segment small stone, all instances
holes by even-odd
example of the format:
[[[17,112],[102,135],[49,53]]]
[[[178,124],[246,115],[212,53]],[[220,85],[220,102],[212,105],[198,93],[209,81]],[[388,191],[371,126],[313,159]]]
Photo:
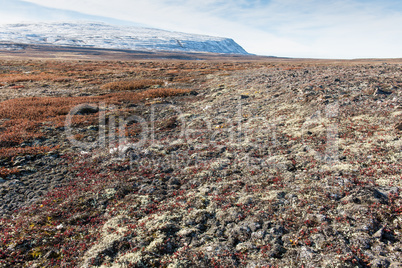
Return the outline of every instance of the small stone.
[[[303,259],[312,259],[313,257],[313,253],[311,249],[304,246],[303,246],[300,251],[300,258]]]
[[[366,233],[363,232],[359,233],[353,234],[353,236],[350,240],[351,245],[365,249],[369,249],[371,246],[370,240],[370,236]]]
[[[379,88],[378,87],[374,93],[374,95],[388,95],[392,94],[392,92],[386,91]]]
[[[242,252],[246,252],[253,249],[257,249],[256,248],[252,243],[248,242],[243,242],[245,243],[240,243],[236,245],[236,250]]]
[[[265,231],[263,230],[259,230],[257,231],[252,233],[251,236],[252,238],[257,239],[264,239],[265,235]]]
[[[325,249],[326,243],[326,239],[324,235],[320,234],[315,234],[311,236],[311,240],[314,244],[315,245],[315,249],[320,250],[321,250]]]
[[[75,112],[72,114],[75,114],[84,115],[97,113],[99,110],[99,108],[95,106],[92,106],[88,104],[83,104],[83,105],[78,106],[76,111],[72,111]]]
[[[25,171],[30,172],[37,172],[37,169],[33,167],[29,166],[26,166],[25,169]]]
[[[269,256],[275,258],[281,258],[282,256],[286,251],[286,249],[282,246],[277,244],[275,245],[274,245],[272,249],[270,251]]]
[[[249,223],[248,226],[252,232],[254,232],[259,229],[261,229],[261,224],[260,224],[257,222],[251,222],[253,223]]]
[[[181,236],[186,237],[192,236],[192,234],[196,232],[196,229],[194,228],[183,228],[185,229],[181,229],[177,234]]]
[[[89,130],[97,131],[100,129],[96,126],[90,126],[86,128]]]
[[[244,94],[240,95],[240,99],[246,99],[250,97],[247,95],[242,95]]]
[[[58,257],[58,254],[53,250],[51,250],[45,254],[44,257],[46,259],[53,259]]]
[[[388,198],[386,194],[385,194],[381,191],[377,189],[374,189],[374,197],[384,202],[387,200],[388,200]]]
[[[396,129],[394,130],[402,131],[402,122],[398,123],[397,123],[394,128]]]
[[[213,251],[213,247],[211,246],[209,246],[204,249],[207,251]]]
[[[386,268],[390,267],[390,262],[388,260],[380,258],[374,260],[369,264],[371,264],[370,267],[377,268]]]
[[[380,228],[376,233],[374,233],[372,237],[377,239],[381,239],[382,235],[383,235],[384,227]]]

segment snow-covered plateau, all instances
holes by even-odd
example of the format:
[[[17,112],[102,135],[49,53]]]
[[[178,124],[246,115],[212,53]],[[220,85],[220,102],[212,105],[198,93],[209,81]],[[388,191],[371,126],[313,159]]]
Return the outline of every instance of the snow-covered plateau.
[[[168,31],[150,28],[127,26],[115,26],[102,23],[76,22],[78,23],[25,23],[0,25],[0,42],[6,42],[24,44],[34,44],[102,48],[115,49],[166,51],[203,52],[234,54],[248,54],[244,49],[233,40],[229,38],[217,37]]]

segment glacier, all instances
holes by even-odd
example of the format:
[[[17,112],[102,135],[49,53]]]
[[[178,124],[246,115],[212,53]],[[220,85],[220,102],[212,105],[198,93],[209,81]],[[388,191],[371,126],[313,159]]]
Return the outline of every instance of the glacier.
[[[0,42],[5,43],[30,44],[81,47],[87,47],[113,49],[158,51],[193,52],[203,52],[227,54],[234,54],[249,55],[244,49],[232,39],[228,38],[185,33],[149,28],[134,26],[116,26],[104,23],[80,22],[56,22],[52,23],[24,23],[0,25]]]

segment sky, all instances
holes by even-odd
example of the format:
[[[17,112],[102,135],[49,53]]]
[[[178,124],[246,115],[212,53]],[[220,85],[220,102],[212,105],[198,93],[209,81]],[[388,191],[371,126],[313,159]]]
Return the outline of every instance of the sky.
[[[220,0],[148,0],[144,1],[134,0],[51,0],[0,0],[0,23],[9,22],[14,23],[16,19],[27,20],[32,16],[28,7],[20,16],[5,17],[6,3],[19,3],[26,6],[28,2],[37,9],[46,8],[49,14],[57,10],[61,16],[52,19],[61,20],[75,16],[81,19],[86,17],[93,20],[102,20],[109,23],[122,24],[134,23],[167,30],[226,37],[232,38],[250,53],[261,55],[287,57],[310,58],[337,58],[341,59],[362,58],[402,58],[402,1],[398,0],[261,0],[234,0],[230,1]],[[39,15],[33,20],[39,20],[44,17]]]

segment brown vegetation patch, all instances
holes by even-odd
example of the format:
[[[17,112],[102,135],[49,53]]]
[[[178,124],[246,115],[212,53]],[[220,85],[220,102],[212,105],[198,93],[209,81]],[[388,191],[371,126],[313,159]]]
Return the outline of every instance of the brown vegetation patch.
[[[39,131],[43,122],[51,123],[54,127],[62,127],[65,125],[66,115],[75,107],[82,104],[95,103],[96,105],[101,103],[118,105],[124,103],[133,103],[155,98],[163,98],[186,94],[191,91],[187,89],[161,88],[151,89],[135,92],[120,92],[107,94],[99,96],[72,97],[68,98],[60,97],[53,98],[47,97],[20,98],[8,100],[0,103],[0,117],[7,120],[1,125],[0,134],[0,147],[9,148],[17,146],[23,142],[27,141],[31,141],[36,138],[40,138],[43,134]],[[72,122],[74,126],[95,124],[98,120],[98,111],[89,113],[85,113],[74,115]],[[12,152],[17,152],[9,149],[8,154]]]
[[[16,174],[20,171],[16,168],[10,168],[0,167],[0,177],[5,177],[11,174]]]
[[[161,80],[144,79],[142,80],[122,81],[111,82],[101,86],[102,89],[106,89],[114,91],[119,91],[132,90],[143,89],[156,85],[162,85],[165,83]]]
[[[0,74],[0,82],[13,83],[21,82],[34,81],[42,81],[47,80],[45,81],[62,82],[66,82],[70,80],[70,78],[56,74],[53,74],[41,73],[39,74]]]
[[[0,148],[0,158],[12,158],[19,155],[31,155],[44,154],[58,149],[60,147],[58,146],[53,147],[45,146],[35,146],[37,147],[32,147],[14,148],[16,147],[10,148]]]

